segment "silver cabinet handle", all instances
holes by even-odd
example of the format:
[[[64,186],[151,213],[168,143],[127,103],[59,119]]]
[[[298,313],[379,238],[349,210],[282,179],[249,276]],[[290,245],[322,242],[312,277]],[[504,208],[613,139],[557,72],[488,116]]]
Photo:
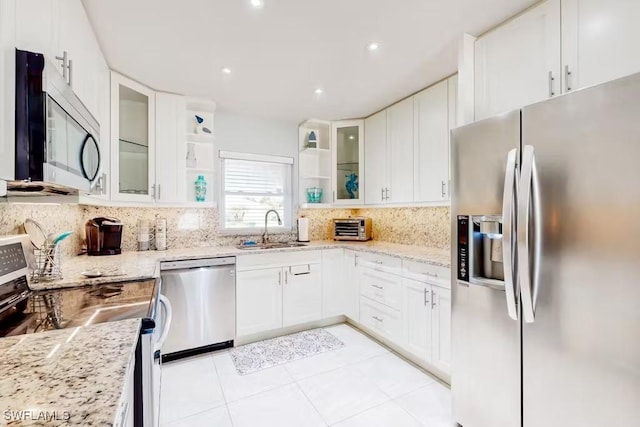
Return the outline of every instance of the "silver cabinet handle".
[[[437,273],[425,272],[426,275],[431,277],[438,278],[438,274]]]
[[[385,320],[376,316],[372,316],[373,319],[379,322],[383,322]]]
[[[63,55],[54,57],[58,60],[62,61],[61,65],[63,73],[63,77],[65,81],[69,82],[69,76],[68,72],[69,68],[68,61],[69,63],[68,57],[68,53],[67,51],[63,51]]]
[[[429,303],[427,299],[427,288],[424,288],[423,292],[424,296],[424,306],[427,306],[428,302]]]
[[[431,294],[431,307],[433,310],[436,306],[436,295],[434,291],[432,289]]]
[[[553,72],[549,70],[548,75],[549,93],[549,97],[551,97],[555,96],[554,87],[554,83],[555,79],[553,76]]]
[[[160,200],[161,198],[161,184],[157,184],[157,199]]]
[[[288,284],[288,277],[289,273],[288,270],[285,270],[284,275],[284,281],[285,285]]]
[[[150,192],[153,199],[156,199],[156,186],[157,185],[153,184],[151,186],[151,192]]]
[[[381,265],[383,264],[383,261],[377,260],[373,260],[374,263]]]
[[[278,274],[278,284],[281,285],[282,285],[282,271],[279,271]]]
[[[533,146],[528,145],[523,148],[521,173],[519,187],[518,206],[517,215],[518,265],[522,303],[522,309],[524,321],[532,324],[535,320],[535,308],[539,284],[539,271],[541,244],[541,234],[539,186]],[[531,249],[529,240],[530,226],[530,219],[533,224],[533,268],[530,264]]]
[[[354,267],[357,267],[358,265],[358,255],[354,255]]]
[[[389,189],[387,188],[385,188],[385,200],[389,200]]]
[[[73,87],[73,62],[74,61],[70,60],[68,62],[68,80],[69,86]]]
[[[384,201],[385,200],[384,189],[385,188],[381,188],[381,201]]]
[[[373,284],[371,286],[377,289],[382,290],[385,288],[382,286],[377,285]]]
[[[517,149],[513,149],[508,153],[505,172],[502,213],[503,217],[503,261],[506,301],[508,313],[512,319],[517,320],[518,318],[516,303],[517,291],[515,287],[517,282],[514,277],[514,254],[513,247],[514,213],[517,197],[517,192],[518,186],[517,182],[518,174],[516,162]]]
[[[441,181],[441,192],[442,198],[444,198],[446,197],[445,188],[445,181],[443,181],[445,180]]]
[[[565,65],[564,69],[565,87],[565,88],[567,92],[572,90],[570,79],[572,75],[572,73],[570,70],[568,65]]]

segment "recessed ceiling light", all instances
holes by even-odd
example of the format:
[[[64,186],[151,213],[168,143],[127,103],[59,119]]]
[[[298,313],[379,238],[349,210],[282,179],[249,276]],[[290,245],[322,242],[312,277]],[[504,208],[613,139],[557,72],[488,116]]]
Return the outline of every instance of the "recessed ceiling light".
[[[355,138],[355,136],[354,135],[350,135],[349,138],[349,140],[354,140]]]
[[[231,69],[227,67],[223,67],[221,70],[222,73],[225,74],[231,74]]]
[[[323,94],[323,89],[319,88],[315,89],[314,93],[317,95],[319,95]]]
[[[250,0],[251,5],[255,8],[258,9],[262,8],[264,5],[264,0]]]
[[[378,50],[380,46],[378,42],[371,42],[367,47],[369,51],[373,51],[371,52]]]

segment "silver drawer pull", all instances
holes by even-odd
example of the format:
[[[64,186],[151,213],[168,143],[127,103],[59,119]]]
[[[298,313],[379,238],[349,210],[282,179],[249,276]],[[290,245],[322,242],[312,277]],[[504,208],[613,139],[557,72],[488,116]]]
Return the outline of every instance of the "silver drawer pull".
[[[374,263],[381,265],[383,264],[383,261],[377,260],[373,260]]]
[[[375,296],[379,298],[384,298],[384,295],[378,294],[380,293],[375,293]]]
[[[373,284],[371,286],[377,289],[382,290],[385,288],[382,286],[377,285]]]
[[[438,274],[436,273],[425,272],[426,275],[432,277],[437,278],[438,276]]]
[[[385,320],[376,316],[372,316],[373,319],[379,322],[383,322]]]

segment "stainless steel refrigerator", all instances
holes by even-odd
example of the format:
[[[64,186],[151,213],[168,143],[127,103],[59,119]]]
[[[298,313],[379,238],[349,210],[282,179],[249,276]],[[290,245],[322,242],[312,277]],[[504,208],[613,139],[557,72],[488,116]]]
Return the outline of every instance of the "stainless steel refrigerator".
[[[452,355],[453,414],[456,422],[465,427],[592,427],[640,425],[640,74],[555,98],[454,130],[452,140]]]

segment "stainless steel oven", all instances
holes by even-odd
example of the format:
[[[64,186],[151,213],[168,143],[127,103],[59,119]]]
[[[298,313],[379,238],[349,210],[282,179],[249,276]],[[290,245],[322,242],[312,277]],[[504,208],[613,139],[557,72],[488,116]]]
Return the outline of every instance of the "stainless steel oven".
[[[42,54],[19,50],[16,50],[16,64],[15,121],[16,139],[15,180],[9,183],[8,188],[10,192],[27,192],[68,194],[101,192],[101,156],[99,142],[100,126],[98,122],[73,91],[71,87],[54,66],[46,60]]]

